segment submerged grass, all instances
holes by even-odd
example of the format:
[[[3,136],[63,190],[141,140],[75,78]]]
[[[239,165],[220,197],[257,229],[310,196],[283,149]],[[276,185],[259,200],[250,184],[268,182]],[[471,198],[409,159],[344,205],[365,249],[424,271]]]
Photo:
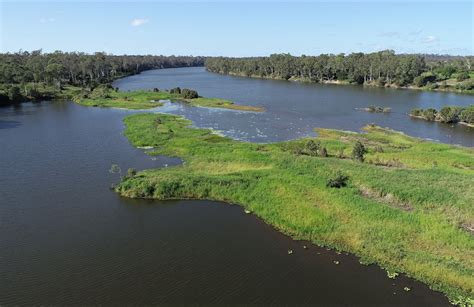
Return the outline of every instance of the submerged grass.
[[[192,123],[182,117],[160,114],[136,114],[125,118],[125,134],[134,146],[153,146],[156,154],[182,157],[186,163],[176,167],[146,170],[126,178],[116,187],[116,191],[125,197],[165,199],[204,199],[225,201],[241,205],[281,231],[295,238],[309,240],[315,243],[354,253],[366,263],[375,262],[391,272],[403,272],[428,284],[434,289],[444,292],[455,302],[471,304],[474,293],[474,235],[462,225],[474,225],[474,153],[472,149],[427,142],[393,131],[373,126],[365,127],[365,134],[323,129],[318,129],[320,145],[327,148],[329,157],[315,157],[295,153],[308,139],[269,144],[257,144],[237,141],[214,134],[209,130],[188,127]],[[362,142],[368,149],[365,163],[354,162],[348,158],[356,141]],[[350,177],[346,188],[335,189],[327,186],[327,180],[341,173]],[[398,159],[403,167],[380,166],[371,162],[377,157],[381,160]],[[397,203],[409,204],[410,211],[393,205]],[[379,197],[368,197],[364,191],[376,192]]]
[[[129,109],[149,109],[164,105],[159,100],[169,100],[173,102],[179,102],[188,104],[193,106],[197,106],[215,108],[223,108],[236,110],[260,112],[264,110],[259,107],[234,104],[234,103],[228,100],[217,98],[210,98],[202,97],[191,99],[185,99],[176,94],[173,94],[166,91],[157,92],[140,90],[142,91],[122,92],[110,91],[106,97],[92,98],[83,98],[75,99],[76,102],[84,106],[103,107],[109,107]]]

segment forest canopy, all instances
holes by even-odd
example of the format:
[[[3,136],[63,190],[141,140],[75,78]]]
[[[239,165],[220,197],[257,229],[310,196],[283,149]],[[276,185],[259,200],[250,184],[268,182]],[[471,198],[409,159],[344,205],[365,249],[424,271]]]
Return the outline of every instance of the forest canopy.
[[[289,54],[273,54],[267,57],[259,57],[237,58],[221,57],[207,58],[205,65],[209,71],[218,73],[244,76],[287,80],[292,79],[316,82],[339,81],[361,84],[371,84],[381,86],[395,85],[400,86],[412,85],[417,81],[419,85],[424,86],[452,78],[456,74],[460,74],[462,81],[469,79],[469,73],[473,71],[472,64],[474,60],[473,56],[466,57],[411,54],[396,54],[392,49],[373,53],[329,54],[322,54],[318,56],[293,56]]]

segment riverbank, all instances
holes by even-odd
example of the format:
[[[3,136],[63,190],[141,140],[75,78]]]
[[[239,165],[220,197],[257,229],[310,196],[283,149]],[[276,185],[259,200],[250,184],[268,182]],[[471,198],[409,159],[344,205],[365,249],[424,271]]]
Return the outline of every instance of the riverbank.
[[[134,146],[152,146],[157,149],[150,153],[181,157],[186,163],[178,167],[146,170],[123,180],[115,189],[122,196],[137,198],[176,199],[202,199],[219,200],[239,204],[279,230],[297,239],[303,239],[358,255],[365,264],[374,262],[391,271],[403,272],[430,285],[434,289],[444,292],[452,300],[471,302],[474,290],[473,235],[470,230],[474,222],[473,202],[474,198],[470,185],[474,177],[474,153],[472,149],[422,141],[402,134],[377,127],[366,127],[366,133],[362,134],[324,129],[317,129],[319,136],[316,140],[327,150],[328,157],[317,157],[301,154],[307,140],[299,140],[264,145],[236,141],[213,134],[210,130],[189,128],[190,121],[177,116],[158,114],[140,114],[127,117],[125,134]],[[353,145],[358,139],[369,149],[365,164],[349,160]],[[340,189],[328,188],[327,181],[341,173],[349,177],[348,186]]]
[[[288,79],[268,76],[250,75],[243,73],[229,72],[225,73],[217,71],[208,70],[209,72],[226,75],[234,76],[238,77],[260,79],[275,80],[296,82],[309,83],[316,83],[334,85],[359,85],[367,87],[376,87],[383,88],[400,89],[424,91],[445,92],[460,94],[470,95],[474,95],[474,90],[464,89],[457,89],[455,85],[463,83],[457,81],[453,79],[447,80],[450,82],[436,82],[435,86],[431,85],[428,85],[420,87],[414,85],[410,85],[402,86],[392,83],[393,84],[385,84],[379,85],[376,81],[370,82],[365,82],[361,84],[354,83],[347,80],[330,80],[326,79],[320,80],[315,81],[308,78],[296,77],[292,77]]]

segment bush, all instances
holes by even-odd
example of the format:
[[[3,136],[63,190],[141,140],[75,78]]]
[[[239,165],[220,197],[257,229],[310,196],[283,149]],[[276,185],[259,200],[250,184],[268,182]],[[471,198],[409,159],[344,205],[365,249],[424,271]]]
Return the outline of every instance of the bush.
[[[426,72],[424,73],[423,73],[419,76],[414,78],[414,80],[413,82],[416,86],[421,87],[422,87],[428,84],[428,83],[432,83],[436,81],[436,75],[431,72]]]
[[[327,182],[326,186],[328,187],[335,188],[339,188],[347,186],[347,182],[349,178],[348,176],[341,174],[343,173],[338,172],[334,178],[330,178]]]
[[[90,98],[95,99],[101,99],[110,98],[110,94],[111,88],[109,85],[100,85],[93,90],[90,95]]]
[[[318,141],[310,140],[305,143],[305,153],[311,156],[317,156],[320,148],[320,142]]]
[[[194,99],[199,97],[198,92],[194,90],[190,89],[182,89],[181,92],[182,97],[186,99]]]
[[[426,88],[430,90],[433,90],[438,88],[438,84],[437,83],[433,83],[429,82],[426,84]]]
[[[378,78],[376,81],[376,85],[380,87],[384,87],[386,83],[385,79],[381,78]]]
[[[322,147],[319,151],[319,156],[322,157],[328,157],[328,153],[326,147]]]
[[[459,116],[463,108],[451,106],[446,106],[441,109],[437,115],[437,117],[441,122],[446,123],[455,123],[459,121]]]
[[[23,96],[21,95],[20,88],[16,86],[11,86],[9,90],[9,100],[13,102],[17,102],[21,100],[22,100]]]
[[[474,80],[470,79],[467,80],[462,82],[463,83],[459,83],[456,85],[456,89],[464,91],[469,90],[474,90]]]
[[[466,71],[464,71],[459,73],[456,79],[458,81],[463,81],[469,79],[470,77],[469,73]]]
[[[426,120],[433,121],[436,119],[437,112],[436,110],[432,108],[429,108],[423,111],[423,116]]]
[[[169,90],[170,94],[181,94],[181,88],[179,87],[175,87],[177,88],[173,88]]]
[[[474,105],[472,105],[461,111],[459,118],[460,121],[465,122],[470,124],[474,124]]]
[[[360,162],[364,162],[364,156],[367,152],[367,150],[363,144],[359,141],[357,141],[354,146],[352,153],[352,158],[355,160]]]
[[[127,177],[134,177],[137,173],[137,171],[133,168],[129,168],[127,172]]]
[[[424,109],[416,108],[414,110],[413,108],[410,112],[410,115],[415,116],[422,116],[423,110]]]

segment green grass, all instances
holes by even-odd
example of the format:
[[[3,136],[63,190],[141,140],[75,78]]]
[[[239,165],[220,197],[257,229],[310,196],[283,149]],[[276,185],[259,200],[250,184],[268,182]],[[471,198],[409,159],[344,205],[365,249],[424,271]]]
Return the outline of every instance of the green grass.
[[[74,100],[78,103],[85,106],[122,108],[127,109],[148,109],[163,105],[159,100],[169,100],[172,102],[185,103],[193,106],[197,106],[215,108],[222,108],[246,111],[251,111],[260,112],[264,109],[257,107],[234,104],[232,101],[216,98],[209,98],[201,97],[193,99],[184,99],[174,94],[164,91],[157,92],[149,91],[118,92],[110,91],[107,98],[88,98],[84,99],[80,98]]]
[[[375,262],[392,272],[403,272],[445,293],[453,300],[472,302],[474,283],[474,239],[466,226],[474,227],[474,169],[474,151],[471,149],[427,142],[412,138],[400,133],[376,127],[366,127],[366,133],[360,134],[318,128],[320,143],[327,148],[330,156],[326,158],[296,154],[294,149],[303,146],[308,139],[269,144],[259,144],[236,141],[214,134],[210,130],[190,128],[191,122],[180,117],[160,114],[137,114],[125,118],[125,134],[134,146],[154,146],[153,154],[182,157],[185,161],[183,166],[145,170],[132,177],[125,177],[115,190],[125,197],[165,199],[204,199],[225,201],[241,205],[284,233],[298,239],[303,239],[356,254],[365,262]],[[347,159],[356,140],[362,141],[369,150],[364,164]],[[347,188],[336,189],[325,187],[328,180],[339,172],[350,177]],[[379,166],[372,164],[376,157],[380,160],[399,159],[396,167]]]

